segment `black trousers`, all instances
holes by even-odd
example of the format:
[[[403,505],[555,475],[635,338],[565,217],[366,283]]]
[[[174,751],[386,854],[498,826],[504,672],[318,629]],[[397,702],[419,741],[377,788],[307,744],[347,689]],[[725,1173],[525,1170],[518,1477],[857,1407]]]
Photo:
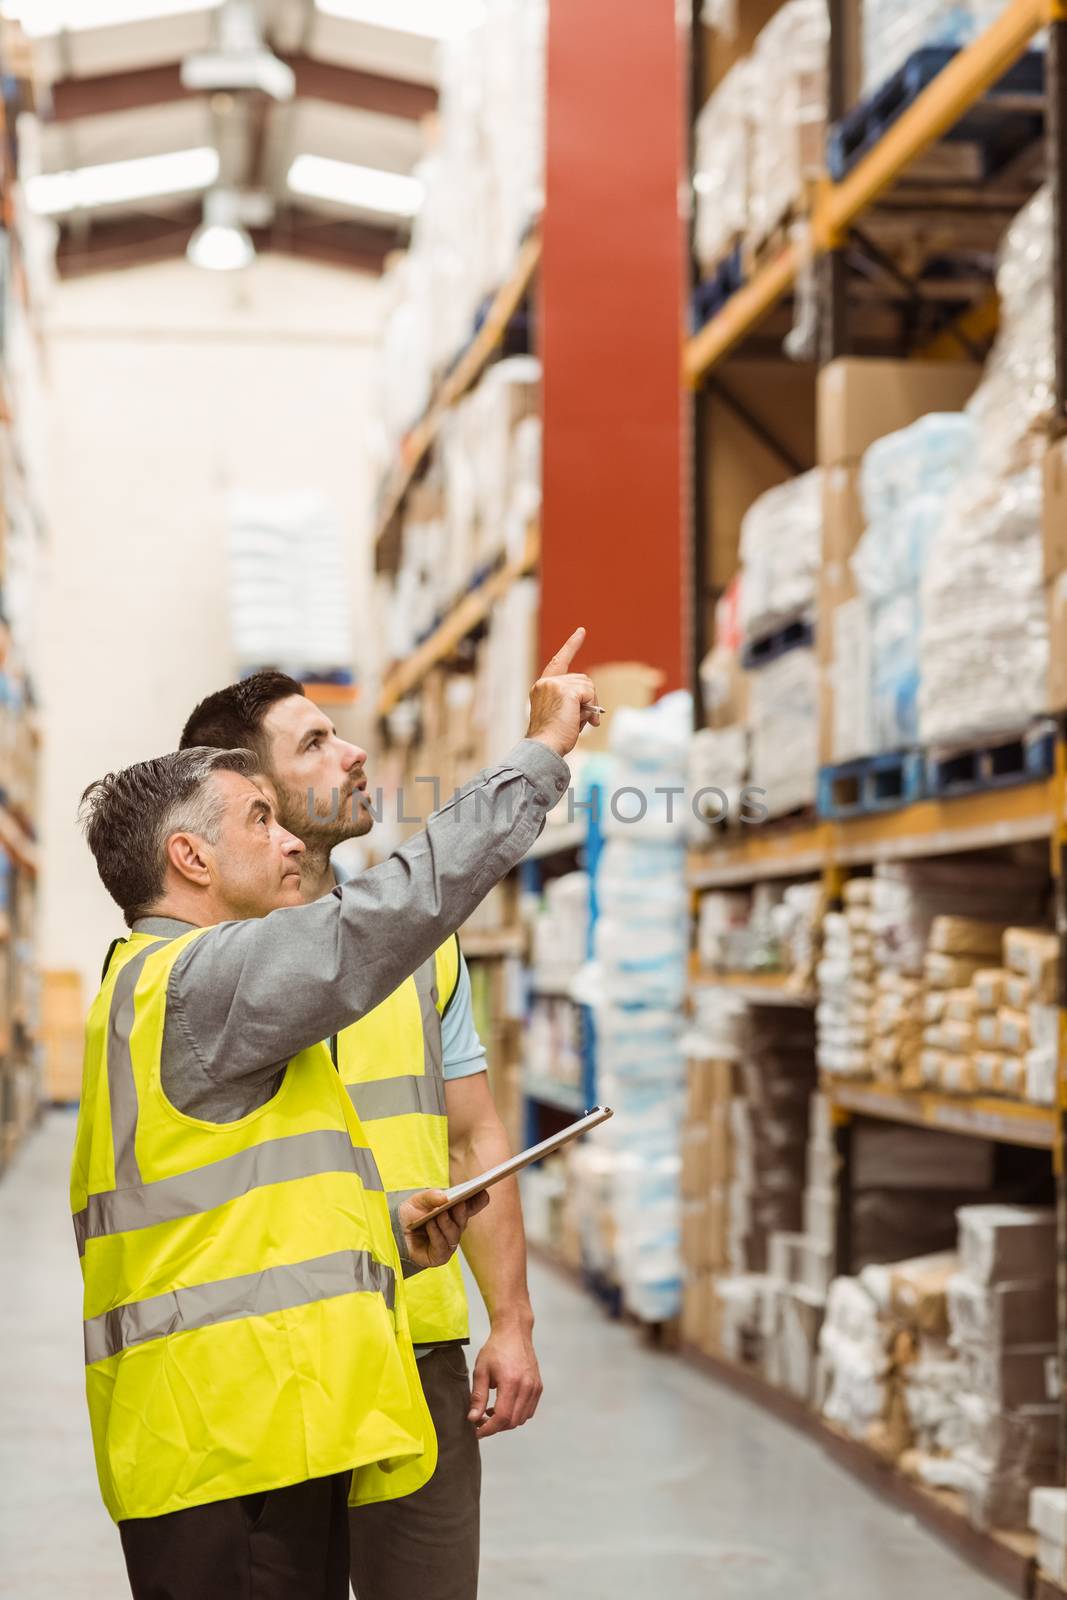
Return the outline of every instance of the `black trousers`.
[[[346,1473],[266,1492],[225,1500],[152,1518],[126,1520],[118,1525],[134,1600],[347,1600],[349,1578],[348,1497],[350,1474]]]
[[[358,1600],[476,1600],[478,1588],[481,1468],[479,1443],[468,1417],[471,1391],[465,1352],[461,1346],[450,1344],[425,1355],[418,1363],[423,1388],[438,1438],[438,1467],[428,1484],[406,1497],[350,1510],[352,1588]]]

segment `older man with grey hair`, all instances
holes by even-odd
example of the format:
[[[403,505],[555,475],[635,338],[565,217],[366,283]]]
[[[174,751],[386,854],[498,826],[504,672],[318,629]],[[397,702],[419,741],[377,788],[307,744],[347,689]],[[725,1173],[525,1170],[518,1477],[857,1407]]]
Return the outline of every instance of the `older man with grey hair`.
[[[70,1188],[84,1276],[87,1391],[102,1494],[119,1527],[134,1596],[165,1600],[340,1600],[348,1588],[347,1501],[364,1504],[412,1492],[432,1473],[436,1449],[409,1338],[402,1275],[448,1259],[468,1218],[464,1207],[421,1226],[420,1217],[443,1197],[425,1190],[390,1211],[372,1153],[322,1040],[378,1004],[468,917],[482,896],[525,854],[569,779],[563,759],[596,712],[591,681],[567,670],[578,635],[532,689],[528,737],[502,762],[484,772],[386,862],[305,905],[298,866],[303,844],[279,825],[247,754],[192,749],[113,774],[86,791],[86,832],[102,878],[132,930],[113,946],[87,1029],[86,1074]]]

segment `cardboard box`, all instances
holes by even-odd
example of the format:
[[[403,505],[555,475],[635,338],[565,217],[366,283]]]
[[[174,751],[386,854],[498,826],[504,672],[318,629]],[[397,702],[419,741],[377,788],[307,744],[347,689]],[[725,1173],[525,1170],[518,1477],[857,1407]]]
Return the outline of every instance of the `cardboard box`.
[[[1061,573],[1045,587],[1048,605],[1049,642],[1048,709],[1052,711],[1067,709],[1067,571]]]
[[[1056,1235],[1054,1210],[1045,1208],[992,1204],[961,1207],[957,1212],[960,1254],[964,1270],[980,1283],[1016,1282],[1054,1279],[1056,1269]]]
[[[899,1263],[891,1268],[890,1291],[893,1312],[903,1323],[919,1332],[938,1338],[947,1338],[949,1330],[947,1294],[949,1283],[959,1272],[959,1258],[955,1252],[942,1252],[937,1254]]]
[[[999,1409],[1011,1411],[1030,1405],[1038,1405],[1058,1397],[1058,1365],[1054,1346],[1046,1345],[1000,1350],[977,1344],[963,1344],[960,1351],[965,1389],[994,1403]]]
[[[1067,438],[1050,445],[1044,459],[1043,547],[1043,569],[1045,582],[1051,584],[1067,569]]]
[[[1008,969],[1027,978],[1031,986],[1033,1000],[1045,1004],[1056,1003],[1059,953],[1059,942],[1056,934],[1041,929],[1009,928],[1004,935],[1004,961]]]
[[[831,565],[846,567],[864,531],[865,523],[860,493],[860,472],[855,466],[835,465],[824,471],[822,478],[823,514],[822,564],[824,568]]]
[[[710,1275],[704,1271],[693,1271],[688,1273],[683,1287],[682,1304],[681,1331],[683,1342],[702,1349],[712,1296]]]
[[[907,426],[929,412],[958,411],[966,404],[983,370],[978,364],[887,360],[842,357],[823,366],[817,380],[817,461],[824,467],[858,462],[874,441]]]
[[[53,1102],[75,1102],[80,1098],[83,1066],[85,1009],[82,978],[80,972],[53,970],[41,972],[42,1036],[44,1051],[46,1095]]]
[[[1031,1046],[1029,1012],[1012,1010],[1003,1006],[998,1013],[999,1048],[1007,1054],[1023,1055]]]
[[[994,1145],[926,1127],[918,1128],[858,1121],[853,1130],[853,1181],[854,1189],[927,1191],[936,1190],[972,1191],[989,1189],[993,1181],[995,1153]]]
[[[963,1273],[956,1273],[948,1284],[948,1302],[953,1331],[960,1339],[998,1350],[1038,1344],[1052,1346],[1057,1338],[1056,1286],[1052,1281],[982,1284]]]
[[[857,589],[851,568],[845,561],[824,561],[818,576],[816,608],[816,651],[819,664],[825,667],[832,667],[835,657],[835,615],[838,607],[857,596]]]
[[[706,1270],[710,1267],[709,1250],[708,1209],[706,1200],[696,1201],[687,1201],[683,1204],[681,1237],[683,1262],[688,1273],[695,1274]]]
[[[582,736],[582,750],[587,751],[606,751],[609,747],[610,726],[615,712],[623,708],[644,708],[652,704],[664,681],[664,674],[658,669],[638,662],[626,662],[579,668],[588,673],[596,686],[599,704],[605,708],[606,714],[602,719],[599,728],[587,727]]]
[[[733,1174],[731,1125],[728,1103],[720,1102],[712,1106],[708,1123],[708,1188],[721,1187],[729,1183]]]
[[[1005,981],[1007,975],[1003,969],[995,968],[977,970],[972,981],[979,1011],[994,1012],[1004,1003]]]
[[[834,763],[835,755],[835,734],[833,674],[831,665],[822,664],[819,668],[818,681],[818,760],[820,766],[830,765]]]
[[[685,1200],[700,1201],[704,1199],[710,1186],[710,1168],[709,1163],[710,1147],[709,1126],[707,1122],[690,1125],[684,1129],[682,1143],[681,1187]]]
[[[688,1064],[686,1121],[690,1123],[708,1120],[713,1105],[728,1103],[733,1095],[734,1063],[726,1060],[692,1058]]]

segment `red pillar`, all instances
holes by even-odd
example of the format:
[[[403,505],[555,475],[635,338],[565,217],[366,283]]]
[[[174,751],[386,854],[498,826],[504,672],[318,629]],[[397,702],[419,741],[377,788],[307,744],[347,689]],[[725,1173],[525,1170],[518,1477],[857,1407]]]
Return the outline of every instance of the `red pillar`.
[[[680,372],[684,287],[683,233],[678,200],[683,164],[684,82],[674,0],[549,0],[547,160],[540,312],[540,346],[544,367],[544,497],[540,640],[544,659],[578,622],[590,630],[583,661],[642,660],[663,670],[668,689],[686,682],[682,550],[682,406]]]

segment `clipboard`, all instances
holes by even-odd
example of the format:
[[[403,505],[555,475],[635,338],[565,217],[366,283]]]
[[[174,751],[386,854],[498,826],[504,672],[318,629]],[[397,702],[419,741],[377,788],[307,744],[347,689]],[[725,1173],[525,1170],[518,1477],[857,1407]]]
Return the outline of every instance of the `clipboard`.
[[[610,1108],[598,1106],[577,1121],[558,1133],[478,1176],[446,1190],[447,1201],[421,1217],[416,1225],[420,1228],[458,1203],[472,1198],[531,1164],[544,1158],[612,1117],[613,1112]]]

